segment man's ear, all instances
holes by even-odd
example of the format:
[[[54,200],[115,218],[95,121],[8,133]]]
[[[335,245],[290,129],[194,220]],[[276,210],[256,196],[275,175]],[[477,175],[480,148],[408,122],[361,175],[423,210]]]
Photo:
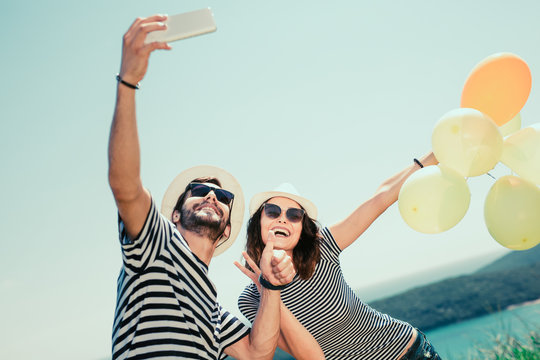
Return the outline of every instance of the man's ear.
[[[231,226],[229,223],[225,229],[222,235],[222,239],[225,240],[229,239],[231,231]]]
[[[180,219],[180,212],[178,210],[174,210],[173,213],[172,217],[172,221],[173,223],[177,223]]]

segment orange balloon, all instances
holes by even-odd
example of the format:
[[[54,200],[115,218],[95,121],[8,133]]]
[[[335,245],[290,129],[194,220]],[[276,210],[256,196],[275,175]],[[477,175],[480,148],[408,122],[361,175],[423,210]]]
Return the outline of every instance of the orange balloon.
[[[531,88],[532,81],[529,67],[521,58],[516,55],[508,53],[501,53],[489,56],[478,64],[475,67],[469,75],[462,91],[461,103],[461,107],[468,108],[474,108],[487,115],[499,126],[505,124],[517,115],[525,104],[528,98]]]

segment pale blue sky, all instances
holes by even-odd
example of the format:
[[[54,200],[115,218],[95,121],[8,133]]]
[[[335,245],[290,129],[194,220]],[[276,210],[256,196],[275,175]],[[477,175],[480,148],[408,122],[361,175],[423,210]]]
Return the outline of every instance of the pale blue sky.
[[[469,72],[481,59],[498,52],[514,52],[529,64],[533,78],[532,93],[521,113],[524,127],[540,121],[540,101],[536,79],[540,69],[540,4],[536,1],[351,1],[329,2],[301,1],[101,1],[6,1],[0,5],[0,18],[3,24],[0,97],[2,176],[0,291],[0,348],[4,358],[40,359],[97,359],[109,357],[111,329],[116,295],[115,282],[122,262],[116,232],[116,209],[107,182],[107,140],[114,104],[116,82],[114,77],[119,68],[122,36],[135,17],[161,12],[172,14],[211,6],[218,28],[217,33],[173,43],[173,51],[152,54],[149,70],[137,95],[143,182],[159,203],[168,184],[182,169],[200,164],[213,164],[231,171],[243,185],[247,201],[256,192],[270,189],[287,180],[318,206],[322,224],[331,224],[341,219],[374,192],[379,183],[430,149],[433,126],[442,115],[459,106],[461,90]],[[442,234],[425,235],[408,228],[393,205],[342,257],[344,274],[354,289],[465,259],[504,250],[488,234],[483,221],[483,201],[494,179],[483,176],[469,180],[472,196],[468,213],[456,227]],[[236,297],[248,280],[233,266],[244,245],[245,227],[234,246],[210,265],[223,305],[238,314]],[[494,175],[509,173],[505,167],[497,166]]]

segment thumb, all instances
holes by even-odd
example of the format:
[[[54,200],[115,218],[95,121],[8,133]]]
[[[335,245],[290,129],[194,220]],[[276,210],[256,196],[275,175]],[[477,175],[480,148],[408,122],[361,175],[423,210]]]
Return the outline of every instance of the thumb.
[[[264,253],[269,254],[267,253],[273,254],[274,245],[275,239],[275,235],[273,231],[269,231],[267,242],[263,252]]]

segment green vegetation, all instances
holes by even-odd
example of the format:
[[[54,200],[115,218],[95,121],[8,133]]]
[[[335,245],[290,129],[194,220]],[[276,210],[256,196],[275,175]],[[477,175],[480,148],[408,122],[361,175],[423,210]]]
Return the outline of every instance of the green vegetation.
[[[521,341],[510,335],[498,335],[494,337],[492,341],[493,345],[491,348],[478,348],[473,355],[468,358],[471,359],[508,360],[540,360],[540,333],[534,331],[529,334],[529,338],[525,341]]]

